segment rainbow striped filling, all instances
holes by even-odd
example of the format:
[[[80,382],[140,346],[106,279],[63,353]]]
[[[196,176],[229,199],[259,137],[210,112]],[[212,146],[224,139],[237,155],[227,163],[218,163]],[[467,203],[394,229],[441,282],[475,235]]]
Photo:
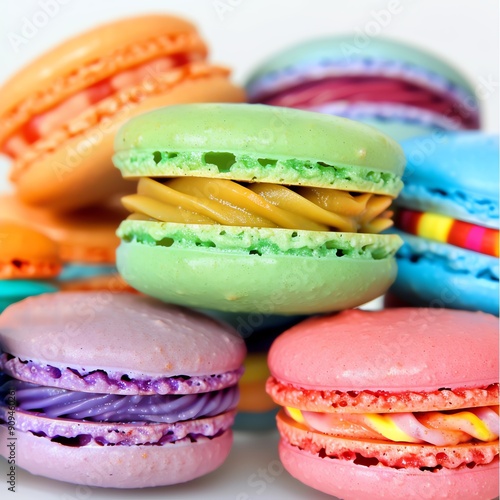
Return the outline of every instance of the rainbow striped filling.
[[[384,414],[366,413],[357,414],[347,413],[327,413],[304,411],[295,408],[285,407],[285,411],[293,420],[314,430],[327,434],[350,437],[356,431],[357,438],[390,440],[394,442],[427,443],[439,446],[455,445],[476,440],[486,442],[491,442],[498,439],[499,431],[499,408],[495,407],[482,407],[446,412],[422,412],[388,413]]]
[[[396,226],[400,229],[408,233],[473,251],[490,256],[499,257],[499,230],[485,227],[454,219],[450,217],[439,214],[415,211],[406,209],[401,209],[398,214],[396,220]]]

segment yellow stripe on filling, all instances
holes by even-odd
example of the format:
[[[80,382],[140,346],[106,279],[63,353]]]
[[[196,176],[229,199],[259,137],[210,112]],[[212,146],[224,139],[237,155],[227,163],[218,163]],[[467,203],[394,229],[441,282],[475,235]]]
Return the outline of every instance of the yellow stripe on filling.
[[[418,233],[420,236],[441,242],[446,243],[449,234],[454,221],[453,219],[439,214],[429,214],[425,213],[420,219],[418,223]]]

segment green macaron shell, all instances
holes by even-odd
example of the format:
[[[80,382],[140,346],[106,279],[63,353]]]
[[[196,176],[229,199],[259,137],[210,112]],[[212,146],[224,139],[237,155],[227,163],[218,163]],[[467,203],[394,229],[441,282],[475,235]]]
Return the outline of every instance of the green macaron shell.
[[[122,127],[115,138],[115,153],[113,161],[125,177],[165,177],[190,176],[335,188],[360,192],[371,192],[396,196],[402,188],[401,177],[405,163],[403,152],[397,143],[374,128],[347,119],[299,110],[259,105],[235,104],[195,104],[166,107],[133,118]]]
[[[310,314],[354,307],[383,294],[395,279],[396,265],[393,256],[402,242],[396,235],[374,235],[350,233],[334,233],[262,228],[247,228],[212,225],[189,225],[143,221],[124,221],[117,232],[123,240],[117,252],[117,266],[124,279],[138,290],[167,302],[232,312],[261,312],[265,314]]]

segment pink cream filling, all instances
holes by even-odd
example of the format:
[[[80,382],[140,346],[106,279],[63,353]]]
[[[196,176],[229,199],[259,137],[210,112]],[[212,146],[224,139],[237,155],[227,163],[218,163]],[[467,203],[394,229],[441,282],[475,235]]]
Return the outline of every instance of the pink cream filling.
[[[49,110],[34,116],[19,130],[5,142],[2,151],[9,156],[15,159],[24,154],[31,145],[42,137],[46,136],[96,103],[127,87],[139,85],[158,73],[163,73],[193,60],[195,56],[183,54],[160,57],[121,72],[100,81],[76,93]]]
[[[305,109],[329,103],[342,101],[352,103],[382,103],[403,104],[427,110],[457,120],[466,128],[478,128],[477,117],[471,115],[462,111],[455,101],[433,91],[402,80],[382,77],[356,76],[346,76],[328,78],[318,81],[307,82],[268,97],[261,103],[277,106],[290,107]]]

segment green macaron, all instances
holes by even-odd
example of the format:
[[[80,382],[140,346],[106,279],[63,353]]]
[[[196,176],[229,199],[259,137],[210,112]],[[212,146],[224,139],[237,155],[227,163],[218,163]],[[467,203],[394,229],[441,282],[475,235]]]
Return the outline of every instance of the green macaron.
[[[167,107],[133,118],[123,126],[116,136],[114,162],[126,178],[139,179],[138,193],[124,198],[123,203],[133,214],[119,226],[118,234],[122,241],[117,254],[117,265],[124,279],[140,291],[168,302],[197,307],[236,312],[260,312],[264,314],[309,314],[355,307],[384,293],[396,277],[394,254],[401,244],[398,236],[378,233],[390,225],[387,207],[402,188],[401,178],[405,164],[403,152],[395,142],[375,129],[346,119],[297,110],[257,105],[196,104]]]

